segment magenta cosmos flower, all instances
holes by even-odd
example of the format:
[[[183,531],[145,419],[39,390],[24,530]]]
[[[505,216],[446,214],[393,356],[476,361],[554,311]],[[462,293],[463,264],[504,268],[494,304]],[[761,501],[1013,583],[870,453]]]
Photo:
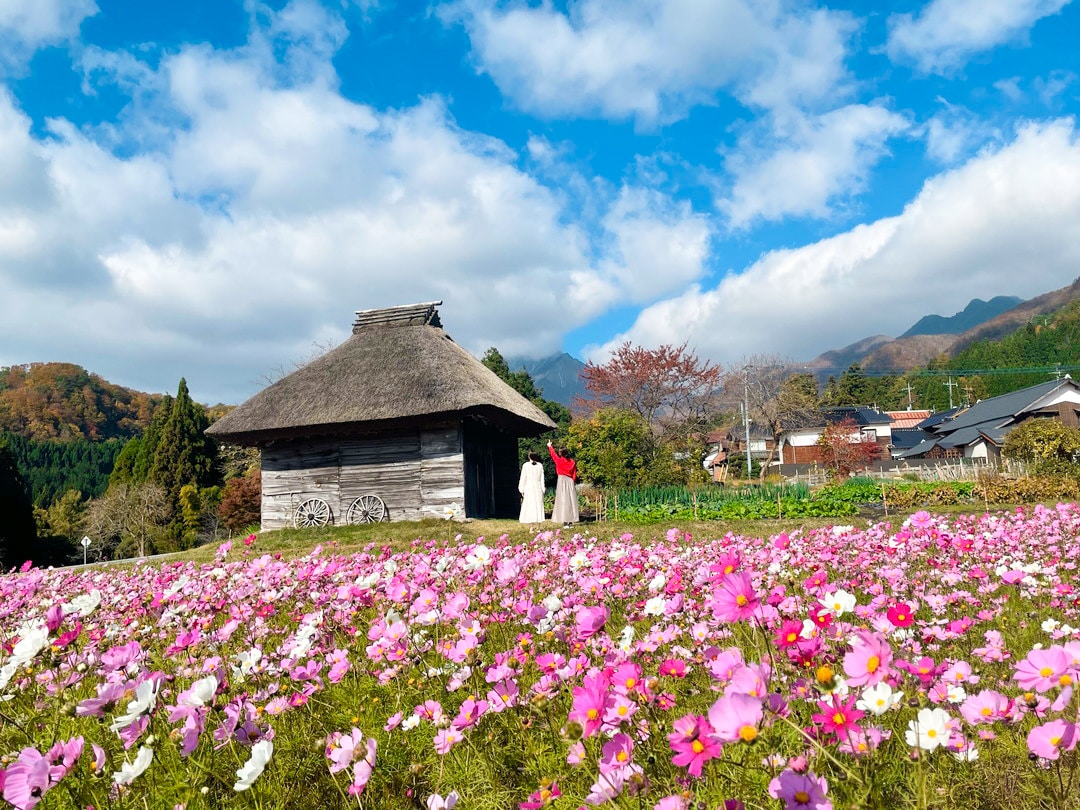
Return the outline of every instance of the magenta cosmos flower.
[[[713,737],[714,731],[704,716],[688,715],[675,721],[673,725],[674,730],[668,737],[671,749],[676,753],[672,760],[673,764],[686,767],[691,775],[700,776],[704,763],[719,756],[721,752],[721,746]]]
[[[828,701],[818,700],[818,706],[821,711],[811,716],[813,721],[822,726],[825,731],[835,734],[838,740],[842,741],[852,734],[858,733],[860,729],[857,724],[860,719],[865,716],[865,712],[855,708],[856,696],[852,695],[846,701],[842,701],[836,694],[830,696]]]

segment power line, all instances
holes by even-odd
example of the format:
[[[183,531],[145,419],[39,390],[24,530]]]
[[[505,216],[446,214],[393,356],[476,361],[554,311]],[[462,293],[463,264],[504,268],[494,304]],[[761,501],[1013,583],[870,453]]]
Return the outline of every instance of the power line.
[[[863,376],[872,377],[892,376],[905,377],[938,377],[971,376],[1034,375],[1050,375],[1059,377],[1066,373],[1080,371],[1080,365],[1066,365],[1057,364],[1050,366],[1015,367],[974,369],[913,369],[891,368],[861,368],[860,372]],[[842,374],[851,368],[847,367],[820,367],[816,368],[804,367],[805,372],[816,374],[828,373],[833,376]]]

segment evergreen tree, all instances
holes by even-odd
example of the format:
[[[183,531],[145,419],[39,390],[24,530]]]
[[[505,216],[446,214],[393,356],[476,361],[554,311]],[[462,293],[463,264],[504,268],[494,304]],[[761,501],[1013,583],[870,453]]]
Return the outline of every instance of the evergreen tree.
[[[3,518],[0,522],[0,560],[5,568],[9,568],[22,565],[25,561],[33,559],[37,538],[33,507],[25,482],[18,469],[13,455],[8,448],[6,442],[0,442],[0,514]]]
[[[181,501],[181,492],[185,486],[194,486],[195,492],[212,484],[216,463],[216,443],[204,433],[210,423],[203,408],[192,401],[185,379],[181,378],[175,399],[171,401],[167,415],[160,423],[146,480],[160,486],[168,498],[170,523],[167,535],[182,545],[191,545],[194,539],[194,530],[185,525]]]

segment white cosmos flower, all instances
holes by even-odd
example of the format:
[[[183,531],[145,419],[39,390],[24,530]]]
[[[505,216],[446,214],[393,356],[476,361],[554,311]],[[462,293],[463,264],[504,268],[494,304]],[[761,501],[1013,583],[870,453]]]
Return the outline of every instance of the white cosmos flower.
[[[465,562],[467,567],[472,570],[478,570],[488,564],[491,559],[491,551],[484,544],[478,544],[466,555]]]
[[[866,711],[876,716],[880,716],[898,704],[903,698],[903,692],[894,691],[888,683],[883,681],[863,691],[855,706],[861,710]]]
[[[14,645],[8,664],[13,664],[17,667],[24,666],[30,662],[48,643],[49,637],[49,632],[44,622],[40,619],[35,619],[22,625],[17,631],[20,640]]]
[[[240,791],[247,790],[264,770],[273,753],[273,742],[268,739],[261,739],[252,746],[250,758],[241,768],[236,771],[237,780],[233,790]]]
[[[69,602],[61,605],[61,610],[64,615],[77,614],[81,617],[89,616],[100,604],[101,600],[101,594],[99,590],[95,589],[89,593],[81,595],[74,598]]]
[[[648,584],[648,590],[653,593],[655,593],[662,589],[667,584],[667,578],[663,573],[659,573],[653,577]]]
[[[215,675],[210,675],[194,682],[189,689],[184,692],[179,702],[183,705],[197,708],[207,705],[215,695],[219,684]]]
[[[588,563],[588,555],[583,551],[578,551],[569,559],[568,564],[569,568],[573,571],[579,570]]]
[[[417,714],[412,714],[403,720],[400,727],[404,730],[410,730],[418,726],[420,722],[420,718]]]
[[[249,650],[238,654],[233,657],[240,663],[232,668],[234,675],[238,680],[243,680],[248,675],[255,671],[262,656],[261,650],[257,648],[252,648]]]
[[[136,778],[147,770],[153,758],[153,750],[146,746],[141,746],[135,758],[134,762],[129,763],[126,759],[121,765],[120,771],[114,773],[112,778],[115,783],[119,785],[124,785],[129,784]]]
[[[542,600],[542,604],[550,613],[554,613],[561,609],[563,605],[562,600],[557,596],[553,595],[549,595]]]
[[[948,724],[951,716],[944,710],[939,708],[924,708],[919,710],[916,719],[909,722],[905,735],[905,740],[908,745],[928,751],[932,751],[948,742],[949,736]]]
[[[112,731],[118,732],[124,729],[144,714],[149,713],[156,704],[158,688],[158,683],[151,678],[143,681],[137,685],[134,698],[129,702],[125,713],[114,718],[110,727]]]
[[[834,592],[824,597],[819,600],[820,604],[838,618],[845,613],[853,610],[856,604],[856,599],[854,595],[841,589],[839,589]]]
[[[618,643],[618,647],[624,651],[629,651],[635,635],[635,628],[631,625],[627,625],[621,633]]]
[[[663,615],[665,606],[665,599],[661,596],[656,596],[649,599],[645,604],[643,611],[645,615],[654,616],[659,616]]]

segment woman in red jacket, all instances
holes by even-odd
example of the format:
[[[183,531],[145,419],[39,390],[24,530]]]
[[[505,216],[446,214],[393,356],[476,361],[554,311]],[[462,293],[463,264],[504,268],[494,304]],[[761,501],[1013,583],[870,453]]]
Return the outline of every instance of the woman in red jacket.
[[[577,476],[576,463],[573,459],[568,457],[565,450],[554,448],[551,441],[547,441],[547,445],[557,473],[557,480],[552,520],[568,528],[579,520],[578,501],[575,483]]]

